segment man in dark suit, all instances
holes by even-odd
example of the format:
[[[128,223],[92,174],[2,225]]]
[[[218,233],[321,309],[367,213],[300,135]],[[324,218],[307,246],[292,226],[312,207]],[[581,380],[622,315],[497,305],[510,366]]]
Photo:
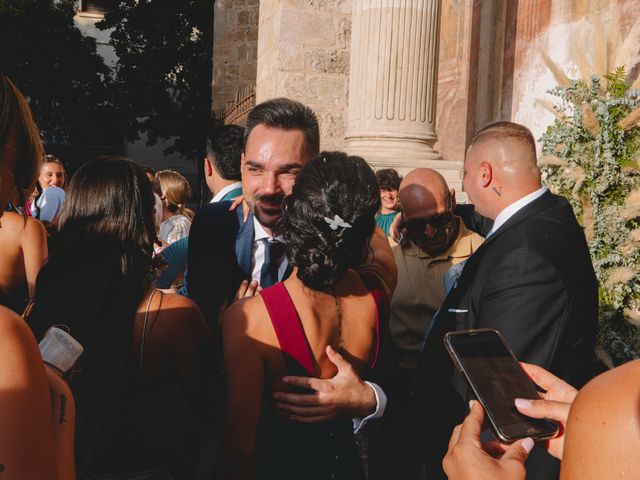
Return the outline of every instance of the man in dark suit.
[[[188,293],[200,307],[206,320],[215,332],[219,313],[225,302],[231,302],[243,281],[245,286],[252,280],[264,288],[282,279],[290,272],[274,229],[282,214],[282,202],[291,192],[296,176],[307,161],[319,152],[319,131],[316,115],[307,107],[290,99],[280,98],[267,101],[255,107],[249,114],[244,136],[244,151],[241,158],[242,188],[248,212],[240,208],[230,212],[231,201],[204,205],[198,212],[190,229],[188,261]]]
[[[427,336],[417,370],[415,388],[416,402],[423,405],[421,421],[428,432],[426,449],[427,467],[433,478],[445,478],[440,465],[453,427],[461,421],[466,410],[466,403],[458,393],[464,386],[457,377],[443,345],[444,334],[449,331],[476,328],[494,328],[499,330],[520,360],[542,366],[575,386],[582,386],[591,375],[598,307],[597,284],[584,235],[566,199],[552,194],[541,186],[540,173],[537,166],[534,140],[528,128],[509,122],[499,122],[485,128],[477,134],[467,152],[464,170],[464,189],[480,214],[494,220],[494,225],[485,242],[467,261],[453,289],[449,292]],[[527,463],[528,478],[555,478],[558,464],[544,452],[537,451]]]

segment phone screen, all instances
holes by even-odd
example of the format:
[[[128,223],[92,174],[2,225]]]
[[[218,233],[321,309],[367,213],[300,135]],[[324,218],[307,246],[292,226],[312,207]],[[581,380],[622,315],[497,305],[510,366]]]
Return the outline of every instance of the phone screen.
[[[514,404],[515,398],[535,399],[539,398],[534,386],[523,371],[496,331],[482,330],[480,331],[457,332],[448,336],[449,344],[472,388],[485,408],[499,436],[511,440],[527,437],[542,438],[552,436],[557,428],[554,421],[533,419],[525,416],[518,412]]]

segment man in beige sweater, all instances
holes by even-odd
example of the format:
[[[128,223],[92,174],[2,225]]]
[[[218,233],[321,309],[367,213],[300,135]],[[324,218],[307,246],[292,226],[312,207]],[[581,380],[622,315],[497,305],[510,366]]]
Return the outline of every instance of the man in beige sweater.
[[[391,302],[390,329],[391,344],[388,353],[398,365],[400,373],[392,383],[384,386],[386,395],[393,398],[393,406],[386,411],[379,429],[374,429],[369,436],[369,479],[400,478],[410,480],[423,478],[422,460],[423,432],[418,431],[415,420],[417,415],[412,393],[413,374],[426,332],[433,316],[440,307],[446,295],[445,281],[456,269],[451,267],[462,263],[481,245],[483,238],[467,229],[461,219],[454,214],[455,202],[455,191],[449,189],[444,178],[435,170],[423,168],[410,171],[401,183],[399,194],[402,211],[402,223],[403,241],[392,248],[398,270],[398,283]]]

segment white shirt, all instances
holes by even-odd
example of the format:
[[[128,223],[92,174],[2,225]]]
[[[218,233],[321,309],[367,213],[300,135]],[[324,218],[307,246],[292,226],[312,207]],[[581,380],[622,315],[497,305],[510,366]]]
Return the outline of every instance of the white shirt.
[[[545,186],[525,196],[503,209],[497,216],[494,222],[494,224],[491,230],[487,235],[487,238],[496,231],[514,215],[520,210],[540,197],[548,190]]]
[[[45,189],[43,191],[36,203],[39,210],[38,219],[41,221],[47,221],[52,222],[59,214],[63,206],[65,199],[65,191],[59,187],[52,186]]]
[[[231,191],[238,188],[241,188],[242,184],[241,182],[236,182],[222,188],[217,194],[213,195],[215,196],[211,199],[210,203],[213,203],[220,202],[225,195]]]
[[[252,278],[260,283],[261,272],[265,257],[265,247],[262,240],[266,238],[273,240],[282,241],[282,237],[272,237],[265,231],[263,227],[253,215],[254,231],[254,237],[252,255]],[[282,280],[288,265],[287,258],[283,255],[278,267],[278,280]]]

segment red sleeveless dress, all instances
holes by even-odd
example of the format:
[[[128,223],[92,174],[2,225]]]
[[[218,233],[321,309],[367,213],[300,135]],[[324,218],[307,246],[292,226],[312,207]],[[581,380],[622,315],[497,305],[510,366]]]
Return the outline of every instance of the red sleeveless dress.
[[[333,479],[356,480],[365,478],[361,460],[354,440],[352,419],[348,418],[315,424],[299,424],[276,415],[271,401],[271,389],[267,379],[261,422],[258,437],[256,471],[255,479]],[[280,282],[272,287],[263,290],[261,294],[280,344],[289,375],[314,376],[312,356],[299,316],[284,283]],[[373,342],[374,350],[370,369],[375,365],[382,338],[386,335],[388,323],[389,297],[386,289],[378,277],[370,272],[358,272],[363,282],[374,299],[377,311],[376,332]]]

